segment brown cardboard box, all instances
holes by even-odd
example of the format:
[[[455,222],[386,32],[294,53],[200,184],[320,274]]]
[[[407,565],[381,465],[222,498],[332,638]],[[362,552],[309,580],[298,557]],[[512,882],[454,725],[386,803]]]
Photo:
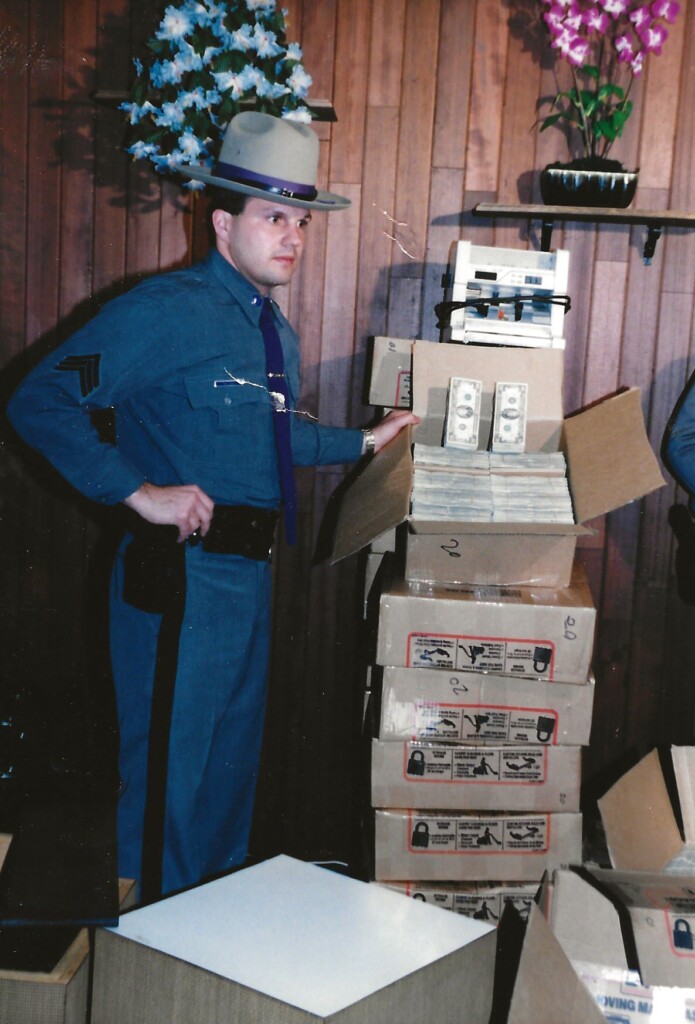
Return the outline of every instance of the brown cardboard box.
[[[343,496],[333,552],[334,562],[356,552],[399,522],[408,521],[406,578],[432,582],[559,587],[568,585],[578,537],[592,532],[585,523],[661,487],[664,481],[646,435],[638,388],[625,391],[562,420],[562,350],[496,348],[416,342],[413,348],[413,409],[422,421],[412,432],[404,431],[376,455]],[[453,375],[482,379],[484,386],[481,439],[485,439],[491,421],[493,388],[497,380],[521,380],[529,383],[527,450],[538,451],[565,450],[576,524],[512,523],[456,523],[446,520],[418,520],[409,515],[413,473],[411,442],[440,446],[444,427],[448,382]]]
[[[374,739],[372,743],[371,786],[372,806],[389,808],[432,807],[442,809],[486,811],[502,809],[517,812],[556,811],[575,811],[579,810],[581,762],[581,748],[568,746],[467,746],[456,744],[422,742],[384,742]]]
[[[33,972],[14,970],[0,970],[0,1021],[7,1024],[86,1024],[88,1013],[88,999],[90,964],[90,948],[88,928],[82,928],[59,961],[50,972]],[[120,907],[124,910],[131,906],[135,898],[135,883],[131,880],[119,880]]]
[[[379,665],[412,668],[441,669],[524,677],[530,679],[586,683],[592,657],[596,613],[584,572],[577,563],[570,586],[555,590],[547,588],[493,588],[420,584],[397,580],[384,588],[380,600],[376,660]]]
[[[375,879],[382,881],[416,878],[421,881],[480,881],[506,878],[511,880],[540,882],[544,872],[563,866],[580,863],[582,850],[582,815],[577,813],[483,814],[430,810],[401,809],[375,809]]]
[[[467,672],[439,671],[385,667],[382,676],[379,738],[386,741],[416,739],[441,739],[471,743],[520,743],[586,745],[589,741],[594,693],[594,679],[590,673],[587,685],[568,684]]]
[[[628,1022],[652,1021],[668,1023],[691,1019],[695,1004],[695,951],[693,940],[695,916],[695,876],[593,869],[579,874],[572,871],[556,871],[546,900],[546,913],[553,933],[583,981],[606,1011],[625,1014]]]
[[[385,882],[375,883],[410,897],[447,910],[473,917],[493,924],[497,924],[506,905],[510,903],[516,908],[522,918],[527,917],[539,886],[535,883],[506,882],[437,883],[433,882],[421,883],[413,880],[403,882]]]
[[[654,872],[669,870],[695,874],[695,747],[672,746],[671,754],[684,830],[682,837],[661,766],[658,751],[654,749],[634,767],[623,775],[598,802],[612,864],[614,868],[627,871]]]
[[[411,369],[413,341],[399,338],[374,337],[371,344],[371,364],[369,382],[368,400],[371,405],[387,408],[411,408]]]
[[[448,1024],[459,1022],[465,1005],[467,1024],[487,1024],[490,1015],[496,932],[490,924],[456,915],[445,915],[419,901],[405,901],[399,895],[316,866],[282,856],[247,868],[123,916],[118,929],[99,929],[96,934],[94,992],[92,1024],[248,1024],[315,1024],[329,1020],[338,1024],[371,1024],[432,1020]]]

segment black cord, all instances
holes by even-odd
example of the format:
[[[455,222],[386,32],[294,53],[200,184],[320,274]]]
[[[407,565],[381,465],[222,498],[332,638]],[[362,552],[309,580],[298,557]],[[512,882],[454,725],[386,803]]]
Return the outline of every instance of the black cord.
[[[567,295],[552,295],[548,296],[534,293],[505,296],[494,296],[483,298],[473,298],[462,301],[446,301],[435,305],[435,313],[437,317],[437,329],[444,329],[449,326],[452,312],[465,308],[475,308],[482,317],[487,317],[491,307],[498,307],[502,305],[513,305],[515,313],[514,319],[517,323],[521,319],[523,304],[528,303],[539,305],[547,305],[554,304],[563,306],[565,315],[571,308],[571,298]]]

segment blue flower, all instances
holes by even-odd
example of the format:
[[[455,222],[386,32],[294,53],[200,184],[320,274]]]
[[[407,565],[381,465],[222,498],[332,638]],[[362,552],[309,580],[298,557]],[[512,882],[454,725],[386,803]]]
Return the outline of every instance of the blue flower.
[[[191,128],[185,128],[183,134],[179,137],[178,142],[182,153],[187,159],[187,163],[197,162],[201,156],[207,153],[203,140],[197,137]]]
[[[246,5],[249,11],[267,15],[274,13],[276,5],[275,0],[246,0]]]
[[[242,73],[241,75],[230,72],[223,72],[219,73],[212,73],[218,89],[222,92],[232,91],[232,97],[239,99],[249,86],[245,84],[245,80]]]
[[[125,150],[136,159],[140,159],[153,156],[158,153],[158,148],[155,144],[149,143],[139,140]]]
[[[180,130],[185,119],[185,114],[182,108],[178,102],[167,102],[162,105],[161,112],[154,120],[157,126],[172,128],[177,131]]]
[[[309,89],[312,84],[312,78],[306,72],[301,64],[297,64],[287,80],[287,85],[293,94],[300,98],[306,98]]]
[[[181,8],[177,8],[173,5],[166,8],[164,16],[160,24],[160,28],[155,37],[161,40],[177,41],[184,38],[194,27],[194,22],[185,6]]]
[[[254,38],[255,48],[260,58],[270,58],[276,56],[282,52],[282,48],[277,44],[277,37],[275,33],[269,30],[265,29],[257,22],[254,28]]]
[[[296,43],[291,43],[287,46],[286,55],[286,59],[299,62],[302,58],[303,54],[301,47]]]

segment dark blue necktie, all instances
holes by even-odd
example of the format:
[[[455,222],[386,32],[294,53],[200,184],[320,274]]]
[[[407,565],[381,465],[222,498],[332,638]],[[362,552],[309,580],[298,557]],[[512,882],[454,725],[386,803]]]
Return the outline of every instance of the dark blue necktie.
[[[285,536],[289,544],[296,544],[296,495],[291,448],[290,399],[284,371],[284,359],[280,340],[273,316],[270,298],[264,298],[260,320],[260,326],[265,342],[267,387],[272,399],[274,412],[273,418],[278,466],[284,509]]]

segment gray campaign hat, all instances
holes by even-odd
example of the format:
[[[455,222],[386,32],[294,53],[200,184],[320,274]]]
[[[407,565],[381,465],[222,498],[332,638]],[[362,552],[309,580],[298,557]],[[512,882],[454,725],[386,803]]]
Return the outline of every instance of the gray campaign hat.
[[[211,167],[180,167],[181,173],[204,183],[247,195],[268,199],[276,199],[284,204],[327,211],[343,209],[350,205],[349,198],[315,189],[319,152],[319,138],[308,125],[253,110],[237,114],[231,121],[226,130],[217,162]]]

